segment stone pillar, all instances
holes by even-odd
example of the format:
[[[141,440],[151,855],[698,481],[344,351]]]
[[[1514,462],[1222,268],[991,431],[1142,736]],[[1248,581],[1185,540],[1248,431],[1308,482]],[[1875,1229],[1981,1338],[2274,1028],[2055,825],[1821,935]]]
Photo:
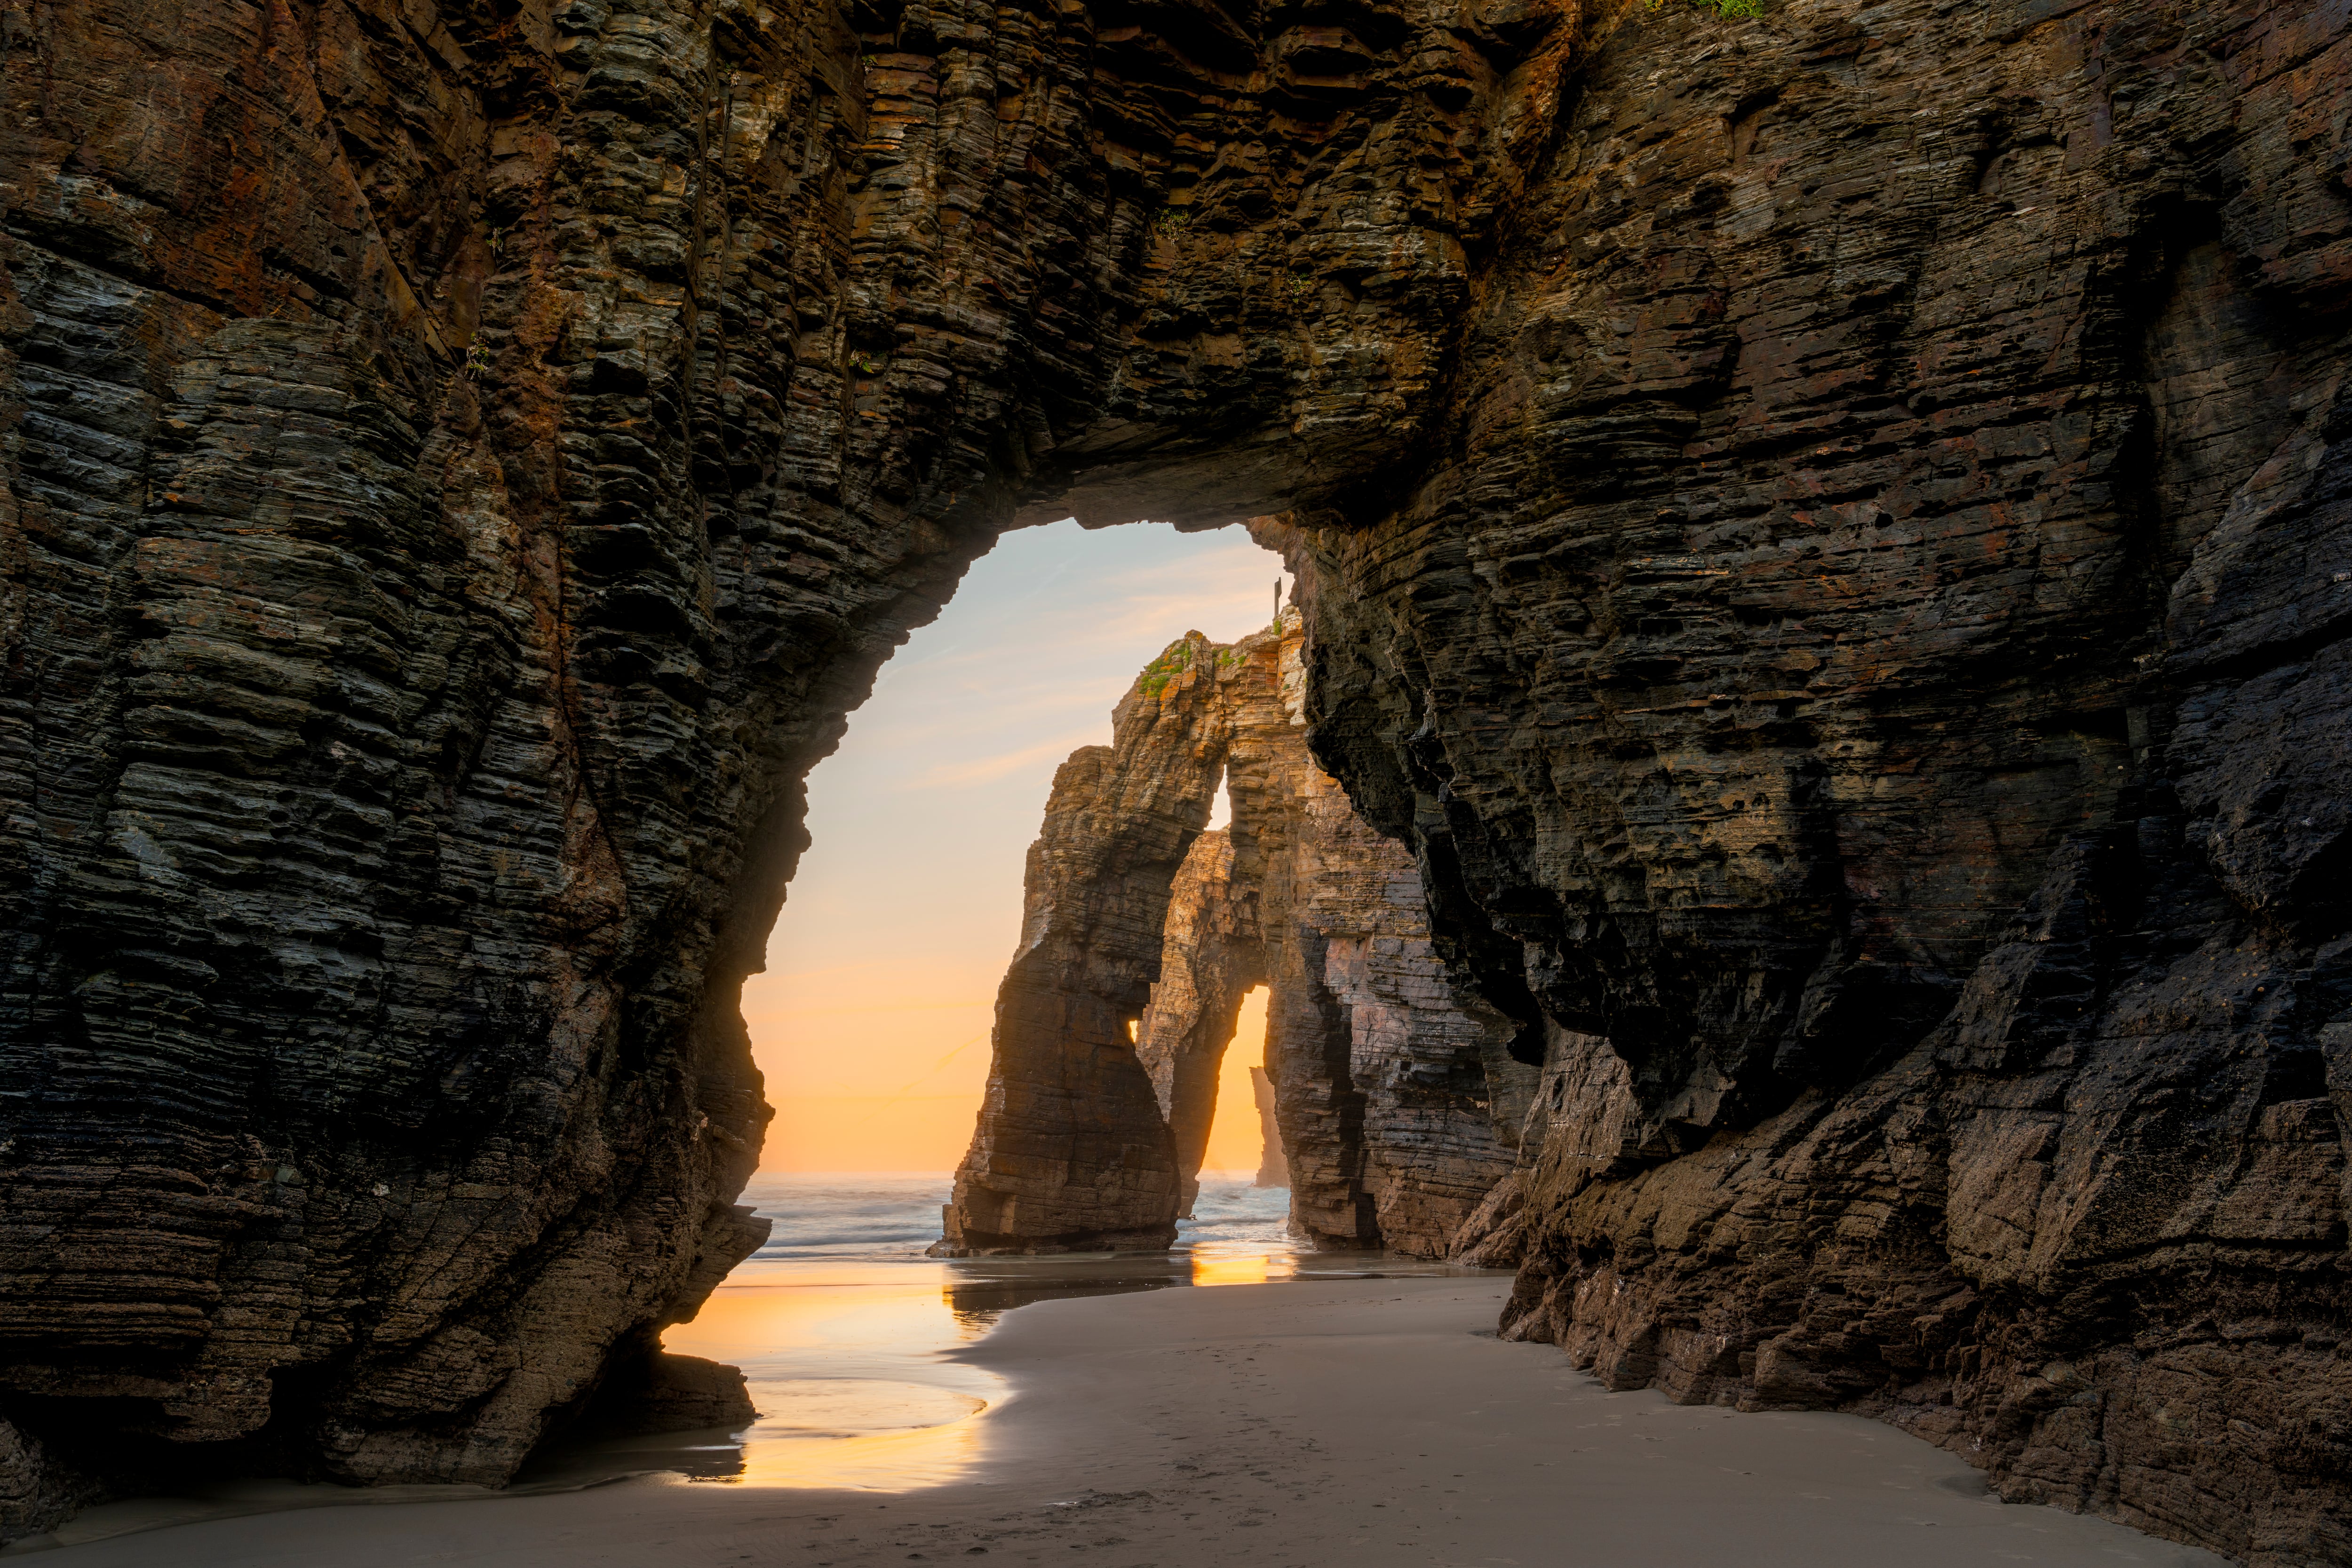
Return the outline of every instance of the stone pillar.
[[[1408,852],[1365,823],[1306,746],[1301,617],[1292,610],[1265,632],[1223,647],[1192,635],[1154,661],[1117,712],[1115,745],[1081,749],[1061,770],[1028,871],[1024,942],[1003,984],[989,1095],[943,1222],[942,1253],[1165,1247],[1196,1196],[1224,1055],[1244,993],[1260,983],[1270,989],[1264,1090],[1271,1104],[1270,1159],[1284,1167],[1295,1229],[1312,1245],[1443,1254],[1487,1191],[1512,1170],[1526,1090],[1505,1049],[1516,1027],[1479,1001],[1434,952],[1421,879]],[[1201,833],[1221,773],[1233,802],[1230,830]]]
[[[1149,665],[1114,713],[1115,745],[1080,748],[1057,773],[1041,836],[1029,852],[1022,942],[999,991],[991,1075],[974,1141],[960,1170],[938,1250],[949,1254],[1163,1248],[1172,1241],[1181,1190],[1172,1137],[1132,1041],[1159,967],[1171,884],[1205,820],[1223,760],[1223,716],[1216,698],[1214,646],[1193,632]]]
[[[1180,1216],[1190,1216],[1215,1110],[1222,1060],[1235,1034],[1243,998],[1265,978],[1265,956],[1255,922],[1255,899],[1232,882],[1234,856],[1231,835],[1216,831],[1198,839],[1175,881],[1166,922],[1160,978],[1138,1030],[1137,1053],[1152,1082],[1159,1105],[1174,1138],[1181,1185]]]
[[[1276,1099],[1272,1082],[1264,1067],[1250,1068],[1254,1103],[1259,1120],[1263,1149],[1261,1163],[1253,1186],[1262,1188],[1286,1188],[1291,1183],[1282,1134],[1276,1113]]]

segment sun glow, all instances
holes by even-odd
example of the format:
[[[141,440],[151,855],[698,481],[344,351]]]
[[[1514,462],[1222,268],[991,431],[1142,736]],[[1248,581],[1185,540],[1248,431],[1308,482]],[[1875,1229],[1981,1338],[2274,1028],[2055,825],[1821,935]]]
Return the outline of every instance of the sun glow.
[[[971,569],[951,604],[880,671],[873,698],[850,716],[845,739],[809,778],[808,848],[769,943],[769,971],[745,982],[741,1008],[777,1117],[767,1133],[761,1167],[769,1172],[952,1169],[967,1150],[986,1080],[995,991],[1020,936],[1024,856],[1038,830],[1055,768],[1075,747],[1109,739],[1109,712],[1150,658],[1191,628],[1226,638],[1263,622],[1280,560],[1236,529],[1186,535],[1161,527],[1122,527],[1092,533],[1063,522],[1013,532]],[[1217,1118],[1246,1132],[1247,1153],[1211,1154],[1255,1169],[1255,1113]],[[1247,1073],[1241,1074],[1238,1103],[1250,1105]]]
[[[1265,1065],[1267,991],[1261,986],[1249,991],[1244,998],[1235,1035],[1225,1051],[1220,1070],[1216,1102],[1203,1169],[1254,1175],[1260,1166],[1263,1144],[1249,1069]]]
[[[952,1482],[967,1472],[983,1450],[978,1417],[1006,1396],[1000,1378],[975,1368],[930,1367],[922,1382],[886,1375],[896,1369],[877,1354],[877,1345],[922,1343],[941,1338],[946,1313],[936,1272],[925,1268],[803,1267],[788,1274],[721,1286],[693,1318],[664,1332],[665,1349],[741,1365],[761,1419],[741,1434],[740,1459],[702,1479],[759,1485],[902,1490]]]
[[[1192,1259],[1192,1283],[1196,1286],[1262,1284],[1289,1278],[1296,1271],[1287,1259],[1276,1260],[1263,1254],[1230,1257],[1209,1256],[1195,1252]]]

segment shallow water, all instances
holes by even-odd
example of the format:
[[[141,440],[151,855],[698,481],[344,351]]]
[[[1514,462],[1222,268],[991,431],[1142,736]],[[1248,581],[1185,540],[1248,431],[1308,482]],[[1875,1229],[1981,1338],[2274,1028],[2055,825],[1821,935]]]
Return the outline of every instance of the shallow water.
[[[1038,1301],[1184,1287],[1480,1272],[1383,1252],[1304,1252],[1286,1237],[1287,1190],[1253,1188],[1246,1174],[1204,1173],[1193,1218],[1180,1222],[1178,1245],[1166,1253],[953,1260],[927,1259],[952,1180],[946,1173],[761,1176],[741,1199],[775,1222],[770,1241],[732,1272],[694,1320],[664,1333],[667,1349],[742,1367],[760,1418],[752,1426],[549,1448],[528,1463],[510,1490],[433,1485],[370,1489],[267,1480],[225,1483],[90,1508],[54,1533],[0,1549],[7,1556],[208,1519],[315,1507],[510,1496],[586,1486],[652,1470],[715,1484],[908,1490],[950,1483],[970,1474],[983,1458],[984,1424],[972,1420],[1009,1392],[998,1376],[950,1357],[983,1335],[1006,1312]]]
[[[671,1469],[698,1480],[774,1486],[908,1490],[955,1481],[979,1462],[982,1427],[970,1419],[1006,1396],[1002,1378],[950,1356],[985,1333],[1004,1312],[1037,1301],[1181,1287],[1466,1272],[1446,1265],[1377,1252],[1315,1253],[1296,1249],[1286,1233],[1288,1192],[1252,1187],[1245,1175],[1204,1174],[1194,1218],[1180,1223],[1177,1247],[1167,1252],[938,1260],[926,1258],[952,1181],[945,1173],[762,1176],[743,1197],[776,1223],[770,1242],[732,1273],[696,1319],[664,1334],[667,1349],[741,1366],[761,1419],[744,1430],[672,1434],[561,1449],[539,1457],[520,1479],[527,1483],[580,1482],[630,1470]]]

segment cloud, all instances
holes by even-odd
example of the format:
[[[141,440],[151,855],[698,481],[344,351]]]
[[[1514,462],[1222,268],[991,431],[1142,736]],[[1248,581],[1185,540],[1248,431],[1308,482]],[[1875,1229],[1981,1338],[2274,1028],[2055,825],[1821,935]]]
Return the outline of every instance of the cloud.
[[[1097,738],[1087,732],[1074,732],[1020,749],[968,761],[936,765],[903,788],[910,791],[961,788],[992,781],[1050,758],[1057,764],[1073,751]]]

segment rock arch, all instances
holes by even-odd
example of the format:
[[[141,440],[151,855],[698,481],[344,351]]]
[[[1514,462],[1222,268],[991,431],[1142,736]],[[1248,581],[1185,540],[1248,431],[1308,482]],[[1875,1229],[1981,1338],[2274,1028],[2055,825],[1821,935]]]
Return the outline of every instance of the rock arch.
[[[586,0],[378,6],[357,0],[95,1],[7,10],[0,480],[0,1505],[18,1531],[151,1459],[365,1479],[498,1479],[756,1240],[734,1204],[765,1121],[735,1005],[802,843],[799,784],[893,648],[1005,526],[1056,515],[1206,526],[1281,513],[1311,635],[1309,746],[1370,822],[1412,847],[1436,942],[1560,1091],[1521,1217],[1529,1253],[1508,1327],[1680,1397],[1871,1410],[1987,1462],[2005,1493],[2099,1510],[2273,1565],[2346,1555],[2345,1164],[2347,1040],[2344,664],[2347,37],[2329,2],[1775,0],[1759,18],[1617,1],[1271,7]]]
[[[993,1063],[978,1129],[946,1213],[943,1250],[951,1254],[1168,1246],[1196,1190],[1222,1061],[1245,990],[1268,985],[1267,1069],[1292,1195],[1292,1224],[1314,1245],[1445,1253],[1488,1192],[1511,1173],[1535,1073],[1507,1053],[1517,1029],[1451,976],[1433,947],[1420,878],[1408,852],[1366,825],[1306,747],[1304,617],[1294,608],[1264,632],[1224,645],[1192,633],[1153,661],[1116,709],[1114,744],[1080,749],[1059,772],[1028,866],[1024,933],[1000,994]],[[1202,831],[1218,779],[1229,782],[1230,828]]]

